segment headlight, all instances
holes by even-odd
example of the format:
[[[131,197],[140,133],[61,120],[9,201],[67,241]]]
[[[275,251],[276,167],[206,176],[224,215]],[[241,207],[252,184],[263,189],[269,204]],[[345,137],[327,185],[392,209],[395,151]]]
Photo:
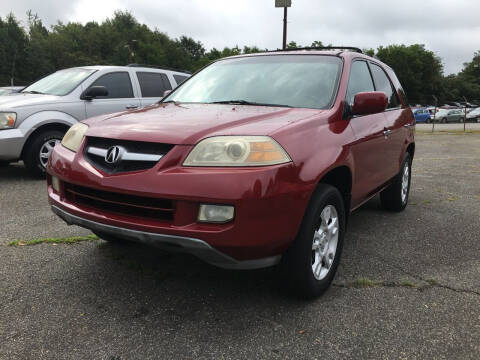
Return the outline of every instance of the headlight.
[[[272,165],[290,162],[291,160],[289,156],[281,146],[272,138],[265,136],[219,136],[205,139],[196,145],[183,163],[184,166],[218,166],[259,166]]]
[[[17,116],[16,113],[8,112],[0,112],[0,129],[9,129],[14,127]]]
[[[84,135],[88,129],[88,126],[82,123],[76,123],[70,128],[64,136],[62,140],[61,144],[68,149],[74,152],[77,152],[81,145]]]

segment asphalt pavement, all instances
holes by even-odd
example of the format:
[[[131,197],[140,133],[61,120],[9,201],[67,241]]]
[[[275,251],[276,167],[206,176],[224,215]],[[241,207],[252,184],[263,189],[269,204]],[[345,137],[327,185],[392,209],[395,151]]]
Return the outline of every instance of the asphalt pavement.
[[[89,235],[87,230],[68,226],[52,214],[47,203],[44,181],[30,179],[21,164],[14,164],[0,170],[0,359],[325,359],[480,359],[480,134],[424,134],[418,135],[409,207],[402,213],[388,213],[381,209],[379,199],[375,198],[352,214],[340,268],[332,287],[320,299],[306,302],[289,295],[283,288],[275,268],[253,271],[230,271],[214,268],[188,255],[170,254],[149,248],[126,245],[114,245],[98,240],[66,244],[43,244],[28,246],[7,246],[10,241]]]

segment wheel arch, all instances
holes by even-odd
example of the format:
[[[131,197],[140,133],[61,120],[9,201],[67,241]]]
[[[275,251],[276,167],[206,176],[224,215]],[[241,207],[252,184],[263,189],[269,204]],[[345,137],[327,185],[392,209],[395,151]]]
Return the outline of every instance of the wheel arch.
[[[415,152],[415,143],[414,142],[410,143],[407,147],[406,152],[409,153],[411,160],[413,160]]]
[[[56,130],[61,131],[65,133],[70,127],[70,126],[64,123],[54,122],[50,122],[52,123],[47,123],[37,128],[31,132],[24,144],[23,149],[22,147],[21,157],[23,160],[26,151],[32,142],[36,137],[39,134],[45,131],[52,130]]]
[[[57,130],[65,132],[74,124],[78,122],[78,119],[64,112],[56,111],[40,111],[30,116],[21,123],[19,127],[27,136],[22,148],[21,157],[23,159],[26,150],[36,136],[40,133],[47,130]]]
[[[348,220],[349,215],[351,206],[352,180],[352,172],[350,168],[346,165],[341,165],[334,168],[325,173],[318,182],[320,184],[327,184],[332,186],[338,189],[344,201],[346,219]]]

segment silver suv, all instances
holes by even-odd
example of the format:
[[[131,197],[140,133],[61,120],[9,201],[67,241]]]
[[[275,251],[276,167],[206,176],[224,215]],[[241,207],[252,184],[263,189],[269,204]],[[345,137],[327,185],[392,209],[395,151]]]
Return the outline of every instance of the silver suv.
[[[32,175],[43,176],[50,152],[61,139],[70,126],[84,119],[103,114],[123,111],[153,104],[161,99],[165,91],[173,89],[191,75],[182,72],[133,65],[129,66],[90,66],[66,69],[54,73],[32,84],[17,94],[8,96],[0,96],[0,166],[22,159]]]

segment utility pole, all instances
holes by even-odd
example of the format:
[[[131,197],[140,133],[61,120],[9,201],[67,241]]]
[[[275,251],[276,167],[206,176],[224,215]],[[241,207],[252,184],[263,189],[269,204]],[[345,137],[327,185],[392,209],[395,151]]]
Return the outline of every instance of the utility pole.
[[[275,0],[275,7],[283,7],[284,9],[283,28],[283,40],[282,49],[286,50],[287,44],[287,8],[292,6],[291,5],[291,0]]]

